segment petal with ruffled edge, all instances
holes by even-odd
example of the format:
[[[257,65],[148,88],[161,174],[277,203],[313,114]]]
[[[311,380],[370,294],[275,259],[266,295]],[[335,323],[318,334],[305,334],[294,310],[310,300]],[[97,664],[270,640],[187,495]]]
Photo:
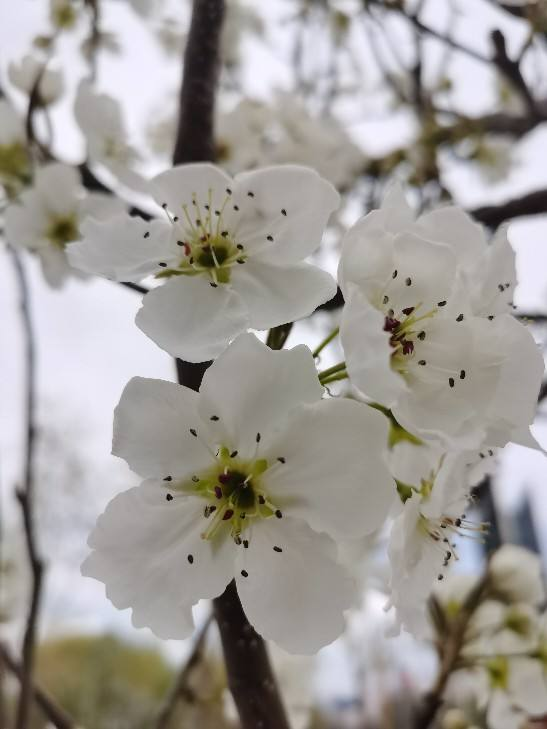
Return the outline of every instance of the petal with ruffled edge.
[[[189,362],[203,362],[218,356],[236,336],[248,328],[248,311],[240,296],[228,285],[211,286],[209,281],[200,276],[191,277],[181,276],[170,279],[167,283],[152,290],[144,297],[143,304],[135,319],[137,326],[159,346],[173,356]]]
[[[273,351],[251,334],[244,334],[236,339],[233,343],[211,366],[205,373],[200,390],[199,410],[203,420],[210,423],[216,434],[218,441],[227,446],[237,448],[242,459],[250,457],[257,451],[257,433],[261,434],[260,452],[272,433],[284,423],[291,409],[302,403],[311,403],[320,400],[323,392],[318,380],[313,358],[309,349],[302,344],[290,350]],[[211,422],[211,416],[216,416],[219,420]]]
[[[352,606],[356,597],[355,584],[335,560],[336,547],[329,537],[312,531],[305,522],[290,518],[277,519],[272,518],[253,526],[249,539],[249,549],[240,549],[237,559],[236,579],[239,596],[248,619],[261,635],[274,641],[291,653],[311,654],[336,639],[344,629],[344,611]]]
[[[160,221],[147,222],[139,218],[121,214],[106,220],[97,220],[89,216],[81,225],[82,240],[72,244],[66,250],[71,265],[87,273],[99,275],[118,281],[140,281],[148,275],[161,270],[157,264],[171,254],[170,240],[171,232],[169,225]]]
[[[343,310],[340,331],[340,337],[351,383],[364,394],[389,408],[405,392],[406,388],[403,378],[391,369],[390,359],[392,351],[389,343],[390,334],[384,331],[384,315],[370,304],[366,296],[357,287],[351,287]]]
[[[148,626],[161,638],[185,638],[193,629],[190,605],[201,598],[214,597],[222,593],[233,575],[235,546],[231,540],[221,544],[201,539],[200,532],[204,521],[202,500],[180,496],[166,502],[165,492],[157,481],[150,481],[115,496],[99,519],[87,542],[93,551],[82,566],[82,574],[104,582],[107,596],[118,609],[133,608],[133,622],[137,627]]]
[[[248,248],[261,250],[257,254],[262,261],[278,264],[292,263],[301,261],[315,251],[319,246],[330,215],[339,205],[340,198],[333,186],[313,169],[296,165],[279,165],[238,174],[234,179],[234,199],[239,201],[242,213],[238,221],[238,240]],[[273,239],[272,245],[263,246],[269,234]]]
[[[331,399],[301,406],[294,410],[285,428],[265,447],[264,456],[273,463],[280,456],[284,461],[264,474],[264,487],[272,501],[285,513],[304,519],[316,530],[325,532],[335,538],[355,538],[368,534],[382,525],[396,494],[395,485],[384,460],[388,431],[388,420],[384,415],[364,404],[342,399]]]
[[[134,377],[126,385],[114,414],[113,454],[124,459],[132,470],[143,477],[183,477],[192,475],[212,466],[214,458],[203,439],[192,434],[191,429],[199,433],[201,421],[198,412],[198,394],[188,388],[167,381]]]
[[[336,284],[331,275],[314,266],[305,263],[282,266],[274,265],[251,258],[244,264],[232,270],[231,283],[246,305],[249,313],[249,326],[255,329],[263,330],[300,319],[310,314],[321,304],[332,298],[336,292]]]

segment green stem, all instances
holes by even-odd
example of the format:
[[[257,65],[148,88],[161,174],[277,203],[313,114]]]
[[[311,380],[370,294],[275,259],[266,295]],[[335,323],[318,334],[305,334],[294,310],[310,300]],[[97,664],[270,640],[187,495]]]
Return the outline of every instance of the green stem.
[[[337,381],[348,379],[347,371],[344,371],[334,374],[324,379],[320,380],[321,384],[324,385]]]
[[[314,358],[318,356],[323,349],[332,341],[334,340],[339,333],[339,327],[337,327],[323,340],[322,340],[315,350],[314,350],[312,354]]]
[[[326,378],[330,377],[332,375],[346,370],[346,364],[344,361],[333,366],[318,373],[318,377],[321,383]]]

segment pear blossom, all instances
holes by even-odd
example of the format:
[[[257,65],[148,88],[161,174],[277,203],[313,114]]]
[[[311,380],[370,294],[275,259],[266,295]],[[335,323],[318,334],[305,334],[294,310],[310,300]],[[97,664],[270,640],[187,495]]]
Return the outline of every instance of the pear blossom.
[[[120,182],[137,191],[144,191],[146,184],[145,179],[133,169],[139,158],[137,151],[127,142],[128,135],[120,106],[117,100],[106,94],[95,92],[89,82],[84,80],[80,84],[78,88],[74,108],[76,120],[86,140],[89,158],[92,162],[104,165]]]
[[[516,281],[514,254],[503,229],[488,246],[482,229],[456,207],[446,207],[421,216],[416,220],[399,187],[391,186],[381,208],[362,218],[345,236],[338,276],[346,301],[341,324],[341,335],[350,381],[367,396],[390,409],[400,425],[423,438],[443,441],[448,448],[473,449],[479,443],[498,448],[511,441],[535,447],[530,429],[545,364],[531,333],[509,313]]]
[[[157,202],[162,205],[166,219],[149,222],[123,216],[106,221],[89,220],[83,227],[83,240],[70,248],[70,262],[81,270],[122,281],[138,281],[151,274],[164,284],[147,293],[136,319],[139,328],[171,355],[193,362],[205,361],[220,354],[232,339],[249,328],[263,330],[306,316],[335,294],[335,282],[329,274],[303,261],[317,249],[330,214],[338,206],[339,196],[330,184],[311,169],[290,165],[260,169],[231,178],[213,164],[196,163],[177,167],[161,174],[152,180],[150,188]]]
[[[36,172],[33,186],[21,193],[17,202],[12,203],[7,209],[5,215],[5,229],[7,238],[13,246],[35,252],[39,258],[44,276],[49,284],[55,288],[61,286],[68,276],[81,276],[80,272],[71,268],[67,259],[67,249],[72,242],[78,240],[83,222],[89,216],[99,219],[114,215],[124,209],[124,204],[112,197],[97,193],[86,193],[81,184],[78,172],[74,168],[58,163],[52,163],[39,168]]]
[[[59,99],[63,93],[64,89],[63,77],[61,71],[45,68],[44,62],[39,60],[31,55],[27,55],[22,58],[20,62],[12,62],[8,64],[8,77],[11,83],[21,91],[29,95],[31,94],[38,79],[40,77],[38,88],[38,101],[42,106],[47,106],[53,103]]]
[[[468,453],[441,453],[435,449],[403,442],[396,447],[397,455],[391,459],[391,470],[396,480],[403,507],[393,523],[388,549],[391,570],[389,607],[394,607],[399,625],[419,637],[427,636],[430,628],[426,609],[428,597],[436,580],[443,580],[448,567],[458,559],[456,539],[463,536],[477,537],[486,527],[475,523],[467,518],[466,513],[470,498],[470,472],[475,455]]]
[[[113,451],[146,481],[114,497],[99,520],[88,541],[92,550],[81,572],[105,583],[107,597],[120,609],[132,607],[134,626],[148,626],[162,638],[183,638],[192,631],[191,604],[220,595],[234,577],[245,613],[257,631],[292,653],[311,653],[335,639],[343,629],[343,611],[351,606],[355,595],[353,581],[338,562],[336,544],[339,539],[359,536],[378,527],[387,515],[395,490],[383,458],[388,423],[380,413],[349,400],[323,399],[311,353],[303,344],[291,350],[272,351],[250,334],[241,335],[207,370],[199,393],[166,381],[135,378],[128,383],[115,412]]]
[[[23,122],[13,107],[4,99],[0,99],[0,183],[5,189],[8,197],[12,197],[18,192],[22,185],[29,181],[31,174],[31,161],[27,146],[26,136]]]
[[[453,685],[463,678],[471,683],[479,707],[486,711],[486,723],[489,729],[523,729],[529,717],[542,717],[547,711],[547,683],[545,677],[545,658],[540,652],[538,657],[526,657],[506,655],[500,655],[481,661],[468,670],[456,672],[451,679]]]
[[[546,597],[541,558],[529,550],[517,545],[505,544],[493,554],[489,564],[489,570],[491,589],[499,600],[511,603],[518,601],[537,606],[544,602]]]

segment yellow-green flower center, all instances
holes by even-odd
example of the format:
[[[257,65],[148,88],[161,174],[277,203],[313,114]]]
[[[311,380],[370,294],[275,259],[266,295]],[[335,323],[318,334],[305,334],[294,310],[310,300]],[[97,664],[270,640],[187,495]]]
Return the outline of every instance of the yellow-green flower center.
[[[2,183],[6,188],[9,195],[15,194],[19,187],[30,179],[30,159],[26,147],[17,141],[11,144],[0,145],[0,179]]]
[[[60,248],[64,248],[69,243],[78,239],[79,235],[78,222],[75,215],[67,215],[65,216],[58,216],[51,218],[45,234],[45,237],[54,245]]]
[[[489,660],[486,664],[486,668],[488,672],[491,687],[494,689],[506,690],[508,684],[509,670],[509,666],[507,658],[499,656]]]
[[[222,446],[218,451],[215,465],[206,472],[194,475],[187,481],[169,484],[168,500],[172,500],[174,493],[179,492],[200,497],[206,502],[204,508],[204,518],[208,520],[201,537],[209,540],[221,535],[229,534],[237,544],[249,544],[241,537],[254,519],[274,517],[282,518],[282,512],[269,498],[264,488],[262,476],[272,466],[264,459],[239,460],[237,451],[232,451]],[[167,476],[166,481],[172,482],[172,478]],[[281,458],[277,461],[283,463],[285,459]]]

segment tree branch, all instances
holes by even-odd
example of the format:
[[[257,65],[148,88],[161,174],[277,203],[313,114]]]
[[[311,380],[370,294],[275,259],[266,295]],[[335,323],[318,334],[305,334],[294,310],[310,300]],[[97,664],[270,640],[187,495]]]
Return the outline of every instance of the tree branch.
[[[440,667],[433,688],[425,697],[421,706],[416,715],[414,725],[414,729],[427,729],[432,723],[442,703],[443,695],[450,676],[455,669],[465,640],[465,635],[471,618],[483,599],[488,585],[488,575],[485,575],[469,594],[456,617],[450,627],[447,623],[443,634],[437,642],[437,646],[440,656]],[[439,606],[433,613],[443,609]],[[437,602],[432,598],[435,606]]]
[[[57,729],[81,729],[62,707],[60,707],[48,693],[34,682],[31,685],[31,690],[34,700],[48,720]],[[23,669],[13,658],[5,645],[0,644],[0,662],[15,676],[20,680],[22,679]]]
[[[500,30],[495,30],[491,33],[491,37],[494,48],[493,62],[500,72],[504,75],[524,101],[532,117],[536,115],[536,102],[527,84],[522,75],[519,62],[510,59],[507,53],[505,37]]]
[[[237,705],[243,729],[289,729],[289,725],[270,664],[265,644],[249,623],[242,608],[234,580],[232,581],[222,596],[214,600],[214,612],[219,626],[224,654],[228,671],[229,686]]]
[[[220,40],[226,0],[194,0],[191,23],[185,53],[176,142],[173,158],[174,164],[215,160],[215,149],[213,132],[215,96],[220,67]],[[214,600],[214,611],[220,630],[230,688],[240,716],[242,729],[290,729],[287,720],[263,640],[250,625],[241,606],[233,580],[223,594]],[[209,363],[190,363],[176,359],[178,382],[197,391]]]
[[[197,666],[201,659],[207,634],[213,618],[212,612],[203,625],[195,638],[193,647],[190,654],[178,675],[167,697],[165,702],[158,715],[156,723],[156,729],[168,729],[178,701],[182,698],[192,701],[194,697],[192,692],[188,685],[189,680],[193,670]]]
[[[483,206],[470,211],[470,214],[478,221],[492,228],[495,228],[505,221],[513,218],[547,213],[547,188],[534,191],[519,197],[513,198],[503,203],[497,205]]]
[[[22,514],[27,553],[32,575],[32,585],[30,602],[23,641],[20,692],[18,701],[15,728],[26,729],[28,725],[30,702],[32,694],[32,678],[34,663],[36,632],[41,595],[43,572],[43,563],[38,551],[36,540],[36,529],[33,510],[35,457],[35,357],[34,338],[27,281],[21,261],[16,251],[10,247],[9,250],[13,260],[19,291],[21,317],[24,340],[26,372],[25,383],[25,455],[23,480],[21,486],[16,489],[16,497],[19,502]]]

